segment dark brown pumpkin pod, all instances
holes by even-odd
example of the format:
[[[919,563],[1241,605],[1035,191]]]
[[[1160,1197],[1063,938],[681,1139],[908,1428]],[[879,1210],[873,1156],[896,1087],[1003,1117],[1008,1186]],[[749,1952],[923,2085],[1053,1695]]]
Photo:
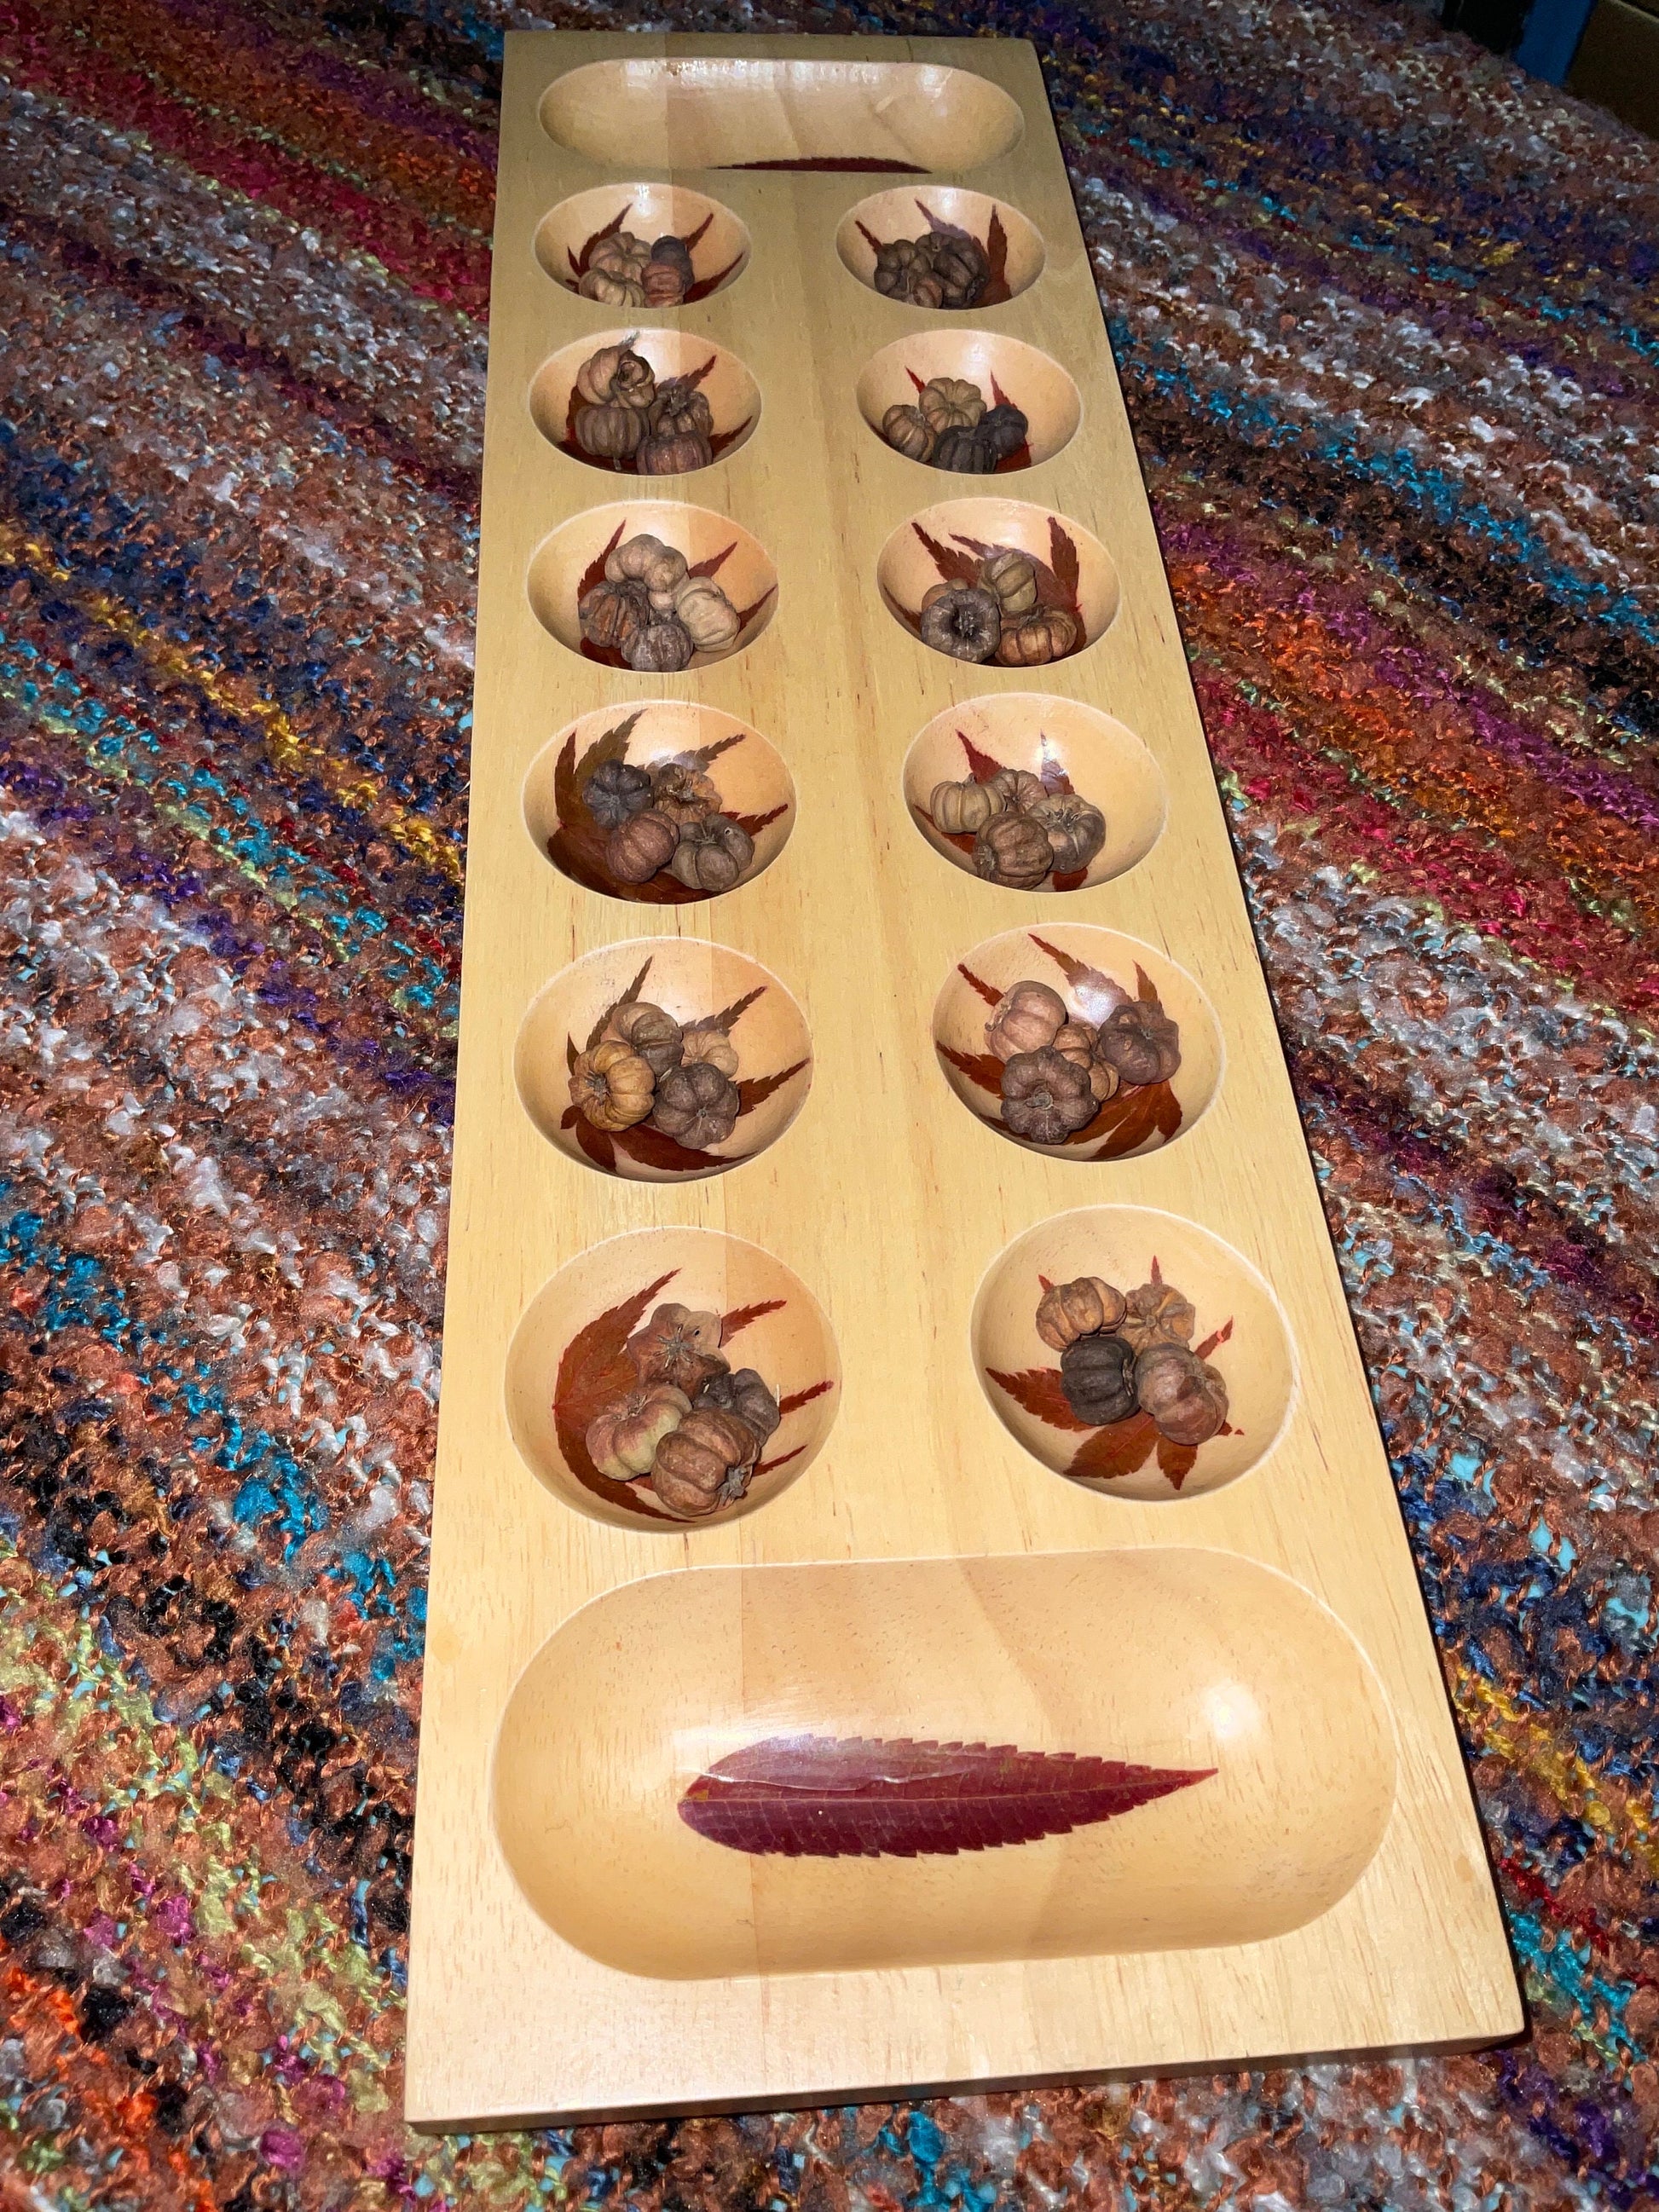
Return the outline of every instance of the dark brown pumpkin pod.
[[[622,649],[630,668],[644,672],[677,672],[689,666],[696,648],[686,626],[672,616],[653,615],[649,623],[642,626]]]
[[[994,594],[978,586],[942,584],[931,587],[924,598],[919,618],[919,630],[922,641],[933,649],[964,661],[984,662],[996,653],[1002,629],[1000,609]]]
[[[880,294],[909,304],[936,308],[944,303],[944,283],[933,272],[933,264],[935,234],[930,232],[918,239],[896,240],[878,247],[872,278],[873,288]]]
[[[610,875],[619,883],[641,884],[647,881],[673,860],[681,836],[678,827],[664,815],[649,809],[638,812],[611,831],[605,845],[605,864]]]
[[[1115,1008],[1099,1025],[1098,1056],[1115,1067],[1126,1085],[1141,1085],[1168,1080],[1178,1071],[1182,1061],[1178,1026],[1157,1000],[1131,1000]]]
[[[593,458],[619,459],[633,457],[640,448],[646,434],[645,411],[625,403],[607,403],[581,407],[575,415],[574,430],[575,442],[583,453]]]
[[[1066,1345],[1060,1356],[1061,1389],[1073,1415],[1092,1426],[1104,1426],[1128,1418],[1137,1408],[1133,1354],[1121,1337],[1106,1332],[1081,1335]]]
[[[678,378],[665,383],[659,387],[649,413],[649,426],[654,435],[696,434],[707,439],[713,436],[712,408],[705,394],[690,378]]]
[[[599,647],[622,651],[626,658],[630,646],[652,619],[648,592],[643,584],[630,579],[600,581],[581,598],[577,609],[582,636]]]
[[[683,239],[675,234],[665,234],[652,242],[649,251],[649,261],[672,266],[681,276],[683,290],[690,290],[695,280],[691,255]]]
[[[698,1394],[695,1405],[700,1408],[712,1406],[736,1416],[764,1443],[780,1425],[781,1413],[777,1401],[758,1372],[750,1367],[711,1379]]]
[[[1133,1382],[1138,1405],[1171,1442],[1193,1448],[1218,1434],[1227,1419],[1228,1398],[1224,1380],[1215,1368],[1204,1363],[1182,1345],[1164,1343],[1152,1346],[1134,1360]]]
[[[581,786],[581,799],[598,825],[610,831],[653,805],[653,778],[643,767],[614,758],[602,763]]]
[[[648,437],[639,446],[635,457],[636,471],[642,476],[661,476],[690,472],[710,465],[713,457],[711,441],[707,436],[696,432],[665,432]]]
[[[949,428],[939,433],[932,459],[935,466],[961,473],[979,474],[992,473],[995,466],[995,457],[975,428]]]
[[[652,796],[648,802],[682,827],[719,808],[720,794],[713,781],[702,771],[680,762],[668,762],[653,769],[648,778]]]
[[[736,1503],[745,1494],[760,1441],[744,1422],[717,1407],[695,1407],[658,1446],[650,1478],[652,1489],[667,1510],[687,1518],[703,1518],[724,1504]]]
[[[656,1307],[639,1330],[626,1341],[625,1351],[641,1384],[665,1382],[692,1396],[711,1379],[727,1371],[730,1365],[719,1349],[721,1326],[720,1315],[668,1301]]]
[[[689,888],[716,894],[733,888],[752,862],[754,852],[753,841],[739,823],[721,813],[711,813],[684,824],[679,832],[679,843],[671,866],[671,872]]]
[[[978,301],[989,279],[989,262],[984,249],[973,238],[937,233],[931,257],[931,270],[941,290],[941,305],[949,310],[970,307]]]
[[[1003,1123],[1012,1133],[1036,1145],[1057,1146],[1094,1118],[1096,1103],[1087,1073],[1051,1048],[1014,1055],[1003,1065],[1001,1085]]]
[[[1039,886],[1055,866],[1049,838],[1042,825],[1028,815],[1006,811],[991,817],[976,833],[973,857],[977,875],[1002,887],[1029,890]]]
[[[680,1024],[663,1007],[638,1000],[617,1009],[610,1019],[608,1029],[649,1066],[657,1079],[681,1062],[684,1036]]]
[[[1064,793],[1047,795],[1030,807],[1026,818],[1041,825],[1049,840],[1053,869],[1064,874],[1085,870],[1105,845],[1106,824],[1103,812],[1077,793]]]
[[[1012,455],[1028,441],[1030,431],[1029,419],[1020,409],[1008,403],[1000,403],[988,410],[977,427],[979,436],[991,453],[994,464]]]
[[[659,1081],[650,1118],[653,1126],[691,1150],[705,1150],[726,1140],[731,1135],[741,1109],[741,1097],[735,1084],[709,1060],[696,1060],[670,1069]]]

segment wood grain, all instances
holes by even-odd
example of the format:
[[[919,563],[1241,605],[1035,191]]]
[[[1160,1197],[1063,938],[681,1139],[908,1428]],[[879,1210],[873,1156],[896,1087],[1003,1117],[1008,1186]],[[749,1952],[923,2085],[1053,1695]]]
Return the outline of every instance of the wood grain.
[[[1031,49],[1016,42],[533,35],[508,37],[492,313],[458,1123],[417,1823],[406,2101],[417,2127],[495,2126],[599,2113],[692,2112],[1346,2051],[1468,2046],[1519,2029],[1519,1999],[1441,1680],[1253,943],[1082,241]],[[653,514],[746,533],[777,577],[775,608],[743,652],[674,678],[639,677],[583,660],[547,624],[566,562],[551,533],[631,495],[543,438],[529,397],[550,357],[622,319],[545,276],[532,243],[569,196],[641,179],[688,188],[732,212],[753,247],[735,282],[652,323],[720,344],[754,379],[762,408],[752,434],[706,471],[649,484]],[[521,1354],[559,1303],[551,1279],[611,1237],[653,1230],[719,1232],[735,1281],[767,1254],[822,1305],[840,1367],[805,1469],[738,1519],[695,1529],[590,1510],[543,1465],[552,1417]],[[611,170],[553,142],[537,120],[547,88],[586,63],[664,56],[792,64],[768,80],[765,144],[822,153],[805,60],[864,64],[836,82],[835,130],[845,131],[849,84],[879,103],[884,60],[958,65],[1003,90],[1024,114],[1018,143],[959,181],[1027,219],[1042,245],[1041,275],[999,307],[931,316],[883,299],[844,265],[836,240],[854,206],[900,180],[824,172]],[[975,1295],[1012,1241],[1093,1206],[1138,1208],[1194,1267],[1215,1238],[1263,1285],[1273,1319],[1224,1347],[1238,1402],[1263,1408],[1237,1474],[1139,1497],[1067,1481],[1005,1427],[976,1358]],[[909,517],[983,489],[885,448],[860,410],[860,378],[896,339],[969,328],[1020,340],[1063,368],[1082,403],[1076,434],[997,493],[1073,519],[1109,556],[1117,611],[1098,641],[1047,671],[974,668],[927,651],[884,605],[877,565]],[[811,1089],[777,1142],[730,1172],[680,1183],[610,1178],[554,1147],[520,1103],[514,1062],[527,1009],[572,961],[644,933],[720,944],[774,975],[806,1018]],[[977,1121],[945,1084],[933,1046],[934,1000],[974,946],[1061,917],[1139,941],[1184,974],[1220,1029],[1214,1094],[1165,1148],[1093,1166],[1022,1149]],[[745,1743],[789,1732],[998,1744],[1165,1766],[1217,1766],[1218,1780],[1078,1834],[927,1862],[749,1858],[697,1838],[673,1810],[691,1775]],[[576,718],[659,698],[696,702],[761,733],[793,779],[790,833],[767,867],[724,898],[641,909],[580,888],[550,866],[525,820],[536,762]],[[1168,806],[1138,771],[1121,872],[1066,896],[992,889],[928,844],[907,804],[903,763],[917,733],[963,702],[1040,691],[1099,711],[1147,749]],[[978,1322],[998,1361],[1054,1364],[994,1276]],[[1017,1570],[1056,1576],[1005,1636],[994,1632]],[[1200,1844],[1168,1856],[1161,1822],[1186,1819]],[[600,1304],[628,1267],[586,1260]],[[1182,1284],[1206,1315],[1227,1284]],[[785,1328],[776,1356],[811,1364]]]

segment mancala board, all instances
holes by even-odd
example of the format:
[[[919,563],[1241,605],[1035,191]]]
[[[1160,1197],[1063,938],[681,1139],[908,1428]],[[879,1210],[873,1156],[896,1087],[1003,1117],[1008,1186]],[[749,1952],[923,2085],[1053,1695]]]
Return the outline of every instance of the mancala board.
[[[1085,252],[1031,48],[1016,42],[530,34],[507,40],[491,333],[459,1104],[416,1842],[406,2109],[426,2129],[782,2104],[1351,2051],[1474,2046],[1519,2030],[1519,1997],[1431,1644],[1252,940]]]

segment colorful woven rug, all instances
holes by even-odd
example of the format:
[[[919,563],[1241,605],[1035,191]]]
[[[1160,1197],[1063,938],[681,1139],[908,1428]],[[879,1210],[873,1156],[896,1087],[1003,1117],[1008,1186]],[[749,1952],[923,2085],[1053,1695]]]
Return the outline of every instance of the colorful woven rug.
[[[1236,839],[1533,2010],[1525,2046],[1484,2057],[564,2133],[422,2142],[400,2120],[407,1869],[434,1406],[464,851],[471,617],[499,39],[507,24],[627,20],[600,0],[543,20],[505,0],[0,0],[0,2197],[9,2207],[80,2209],[627,2205],[642,2212],[897,2212],[899,2207],[1635,2207],[1656,2202],[1655,1359],[1659,1054],[1659,164],[1647,142],[1441,34],[1423,16],[1338,0],[970,1],[948,20],[893,3],[855,17],[781,0],[662,19],[688,27],[993,31],[1037,41],[1063,128]]]

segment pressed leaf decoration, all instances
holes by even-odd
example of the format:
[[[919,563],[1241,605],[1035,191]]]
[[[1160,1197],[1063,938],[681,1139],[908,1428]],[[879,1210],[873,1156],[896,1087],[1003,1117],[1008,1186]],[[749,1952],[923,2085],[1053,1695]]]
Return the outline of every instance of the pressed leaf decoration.
[[[1011,1746],[796,1735],[769,1737],[727,1755],[696,1777],[678,1802],[685,1824],[709,1842],[751,1855],[822,1857],[953,1855],[1028,1843],[1103,1822],[1210,1778],[1218,1770],[1158,1768],[1069,1753],[1025,1752]]]

